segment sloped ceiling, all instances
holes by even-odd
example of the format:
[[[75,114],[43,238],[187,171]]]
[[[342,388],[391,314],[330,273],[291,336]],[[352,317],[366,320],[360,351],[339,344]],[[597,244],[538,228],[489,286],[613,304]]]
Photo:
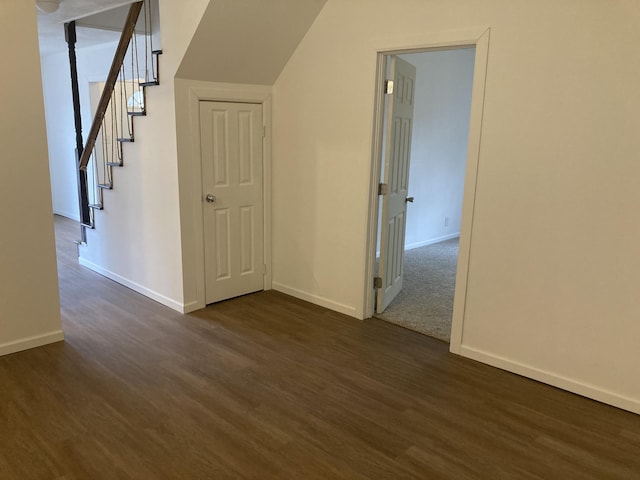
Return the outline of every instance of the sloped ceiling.
[[[296,48],[325,4],[327,0],[212,0],[202,19],[176,75],[180,78],[215,82],[272,85]]]
[[[130,3],[134,0],[62,0],[59,8],[56,12],[47,14],[37,10],[39,42],[41,55],[46,55],[66,51],[67,47],[64,37],[63,23],[79,19],[99,12],[103,12]],[[96,31],[78,27],[78,47],[88,46],[116,41],[120,36],[109,31]]]
[[[99,30],[110,30],[120,33],[123,29],[126,19],[130,9],[130,3],[122,6],[109,10],[81,18],[76,21],[76,26],[79,27],[91,28]],[[145,16],[144,11],[140,13],[136,26],[136,33],[145,34]],[[157,14],[157,1],[152,2],[152,11]]]

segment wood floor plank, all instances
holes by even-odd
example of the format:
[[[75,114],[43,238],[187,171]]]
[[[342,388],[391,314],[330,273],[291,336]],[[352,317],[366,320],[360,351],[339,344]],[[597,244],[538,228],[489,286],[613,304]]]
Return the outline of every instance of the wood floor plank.
[[[263,292],[217,304],[189,315],[181,315],[78,265],[73,241],[79,234],[78,225],[56,216],[61,305],[66,341],[0,358],[0,479],[252,479],[261,480],[502,479],[543,480],[554,479],[640,479],[640,417],[449,353],[444,343],[378,320],[358,321],[277,292]]]

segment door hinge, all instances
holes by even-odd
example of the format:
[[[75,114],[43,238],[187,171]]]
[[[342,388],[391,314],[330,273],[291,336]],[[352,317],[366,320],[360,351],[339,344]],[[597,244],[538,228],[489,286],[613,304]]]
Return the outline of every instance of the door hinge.
[[[382,288],[382,278],[380,277],[374,277],[373,282],[374,289],[375,288]]]
[[[385,82],[384,93],[387,94],[393,94],[394,83],[393,80],[386,80]]]
[[[388,184],[384,183],[380,183],[378,189],[378,195],[387,195],[388,193]]]

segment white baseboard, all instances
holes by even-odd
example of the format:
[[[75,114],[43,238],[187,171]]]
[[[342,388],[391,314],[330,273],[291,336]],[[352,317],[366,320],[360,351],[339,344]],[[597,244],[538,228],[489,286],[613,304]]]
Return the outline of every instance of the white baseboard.
[[[29,349],[38,347],[57,342],[64,341],[64,334],[62,330],[57,330],[55,331],[49,332],[39,335],[29,337],[6,343],[0,345],[0,356],[7,355]]]
[[[81,221],[77,212],[71,212],[54,209],[53,213],[56,215],[62,216],[78,222]]]
[[[635,413],[640,415],[640,400],[620,395],[593,385],[560,375],[523,364],[485,351],[462,345],[460,349],[460,355],[520,375],[533,379],[576,394]]]
[[[108,270],[81,257],[79,259],[79,264],[88,268],[93,271],[110,279],[147,297],[172,309],[183,314],[187,306],[177,301],[163,295],[128,279]]]
[[[182,313],[185,314],[190,313],[192,312],[206,307],[206,305],[202,302],[197,301],[193,301],[191,302],[185,303],[182,309]]]
[[[457,238],[460,236],[460,232],[447,235],[426,240],[425,241],[417,242],[405,245],[405,250],[409,250],[441,242],[455,238]]]
[[[406,244],[404,250],[409,250],[421,247],[438,243],[455,238],[459,238],[460,234],[459,232],[439,237],[436,237],[425,241],[417,242],[409,244]],[[380,251],[376,251],[376,258],[380,258]]]
[[[338,303],[328,299],[284,285],[278,283],[274,281],[272,284],[272,289],[311,303],[357,318],[356,309],[350,306]]]

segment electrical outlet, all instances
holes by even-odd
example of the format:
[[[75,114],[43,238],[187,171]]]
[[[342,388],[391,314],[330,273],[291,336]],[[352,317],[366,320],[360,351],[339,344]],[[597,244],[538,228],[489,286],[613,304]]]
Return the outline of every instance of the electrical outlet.
[[[449,217],[444,217],[444,226],[447,227],[449,226]]]

